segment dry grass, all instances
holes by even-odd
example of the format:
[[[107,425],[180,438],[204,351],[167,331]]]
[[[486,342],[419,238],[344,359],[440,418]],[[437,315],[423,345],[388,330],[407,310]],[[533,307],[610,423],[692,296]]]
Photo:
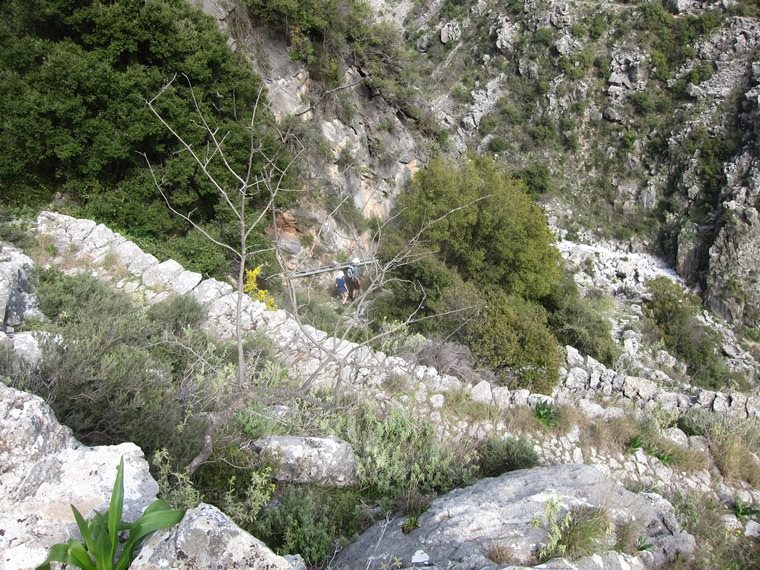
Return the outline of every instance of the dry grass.
[[[517,434],[532,434],[544,432],[545,428],[536,416],[533,409],[528,406],[518,406],[504,411],[503,417],[507,425],[507,432]]]
[[[638,425],[633,419],[627,416],[623,416],[609,421],[599,418],[593,421],[583,433],[581,437],[581,445],[584,447],[592,447],[600,451],[620,452],[626,449],[628,443],[638,431]]]
[[[685,414],[678,424],[691,434],[704,435],[707,439],[715,462],[724,477],[728,479],[745,481],[756,487],[760,485],[760,463],[756,457],[760,451],[760,422],[755,419],[741,419],[697,410]]]
[[[115,252],[110,249],[96,264],[105,271],[113,278],[116,280],[122,279],[128,275],[127,268],[119,259]]]
[[[387,394],[393,395],[405,393],[409,391],[411,386],[411,381],[408,375],[405,374],[389,373],[383,381],[382,386],[384,390]]]
[[[615,550],[631,555],[637,555],[639,539],[642,534],[642,529],[641,524],[631,519],[630,521],[618,522],[615,526],[614,532],[616,541],[615,546]]]
[[[556,405],[558,421],[554,431],[562,435],[569,433],[576,425],[583,431],[590,425],[591,421],[586,416],[581,413],[577,407],[566,405]]]
[[[473,421],[484,421],[495,420],[499,418],[501,414],[501,410],[498,406],[476,401],[472,399],[468,390],[464,389],[448,391],[443,392],[444,398],[444,402],[443,411],[455,417],[467,419]]]
[[[711,449],[716,463],[723,476],[728,479],[741,480],[748,482],[754,487],[760,486],[760,465],[756,457],[750,454],[747,444],[738,434],[732,434],[711,443]]]

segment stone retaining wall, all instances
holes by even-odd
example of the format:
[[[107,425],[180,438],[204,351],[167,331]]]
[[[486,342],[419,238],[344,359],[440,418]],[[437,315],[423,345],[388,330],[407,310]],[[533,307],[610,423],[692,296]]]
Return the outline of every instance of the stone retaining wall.
[[[468,390],[474,400],[499,406],[532,405],[541,400],[579,401],[599,397],[630,402],[647,409],[656,406],[684,411],[693,408],[731,414],[741,418],[760,417],[760,398],[739,393],[723,393],[684,387],[685,393],[665,390],[653,380],[622,374],[607,368],[589,356],[583,357],[572,347],[567,347],[566,367],[561,372],[561,382],[551,396],[495,386],[484,380],[472,387],[454,376],[439,373],[435,368],[417,365],[349,341],[333,337],[308,325],[301,325],[284,310],[268,311],[264,304],[245,296],[242,305],[242,325],[245,332],[260,331],[271,339],[277,353],[293,378],[316,387],[330,388],[338,385],[381,395],[383,385],[394,376],[404,376],[416,384],[415,399],[428,400],[432,408],[440,407],[442,392]],[[51,212],[42,212],[37,219],[37,231],[52,240],[57,254],[52,262],[59,265],[73,256],[83,266],[90,267],[95,275],[113,280],[117,288],[142,295],[148,303],[156,302],[174,294],[191,294],[208,309],[207,330],[224,339],[234,339],[237,296],[231,285],[214,279],[203,279],[200,274],[188,271],[174,260],[161,262],[104,225]],[[592,415],[599,415],[599,410],[587,404],[580,408]]]

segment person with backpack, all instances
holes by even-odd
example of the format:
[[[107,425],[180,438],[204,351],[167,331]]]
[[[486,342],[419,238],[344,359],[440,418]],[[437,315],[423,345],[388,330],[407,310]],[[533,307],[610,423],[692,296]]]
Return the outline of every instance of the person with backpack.
[[[344,305],[347,303],[348,299],[349,292],[344,274],[344,272],[339,271],[335,273],[335,280],[336,286],[338,290],[341,297],[342,304]]]
[[[349,298],[354,301],[358,296],[361,290],[361,284],[359,279],[360,275],[358,267],[360,261],[358,258],[354,258],[351,265],[344,269],[345,280],[349,291]]]

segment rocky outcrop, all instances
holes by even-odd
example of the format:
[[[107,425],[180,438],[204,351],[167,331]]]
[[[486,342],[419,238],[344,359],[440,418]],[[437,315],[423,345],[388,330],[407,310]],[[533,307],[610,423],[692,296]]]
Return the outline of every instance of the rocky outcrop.
[[[74,505],[87,518],[95,512],[108,509],[119,460],[124,459],[124,520],[134,521],[157,496],[158,486],[151,476],[141,450],[132,443],[88,448],[77,441],[69,428],[59,424],[50,408],[38,397],[0,384],[0,570],[25,570],[34,568],[43,562],[51,545],[80,538],[70,505]],[[303,570],[297,556],[291,562],[276,555],[262,543],[238,527],[225,515],[210,505],[202,504],[187,513],[176,527],[155,533],[145,542],[131,568],[144,570],[153,569],[227,568],[234,569]]]
[[[74,438],[70,429],[59,424],[50,408],[40,398],[0,384],[0,495],[0,570],[16,570],[36,567],[46,558],[48,547],[78,535],[70,504],[76,506],[85,517],[108,507],[119,461],[122,457],[125,463],[124,500],[124,519],[133,521],[156,497],[158,486],[152,478],[141,450],[133,444],[126,443],[114,446],[85,447]]]
[[[237,570],[255,569],[260,570],[293,570],[294,566],[284,558],[276,555],[263,543],[237,526],[223,513],[211,505],[201,504],[194,509],[188,511],[180,523],[171,529],[150,536],[142,546],[138,555],[130,566],[131,570],[155,570],[160,569],[183,570],[214,568]]]
[[[462,34],[461,26],[459,22],[454,21],[446,23],[442,27],[440,33],[440,39],[441,43],[446,44],[459,40]]]
[[[0,323],[0,334],[11,332],[20,324],[24,318],[41,316],[32,288],[28,280],[28,272],[32,266],[32,262],[30,258],[21,252],[18,248],[6,243],[0,243],[0,315],[2,319]]]
[[[318,485],[326,487],[348,487],[357,484],[357,459],[350,444],[333,437],[324,438],[316,437],[272,436],[257,440],[252,444],[264,460],[274,462],[275,466],[274,478],[280,481]]]
[[[634,523],[639,530],[640,536],[653,545],[652,549],[635,557],[613,554],[611,559],[620,560],[619,567],[642,569],[656,567],[680,557],[688,559],[696,547],[693,537],[680,531],[670,504],[657,495],[636,495],[627,491],[594,468],[580,465],[565,465],[512,472],[495,478],[481,480],[473,486],[458,490],[439,498],[412,524],[406,519],[394,519],[376,525],[336,556],[333,567],[340,570],[359,568],[378,568],[395,564],[401,567],[423,566],[450,570],[493,569],[504,567],[488,558],[498,546],[508,547],[514,563],[528,564],[533,560],[537,550],[549,540],[544,518],[550,500],[561,506],[561,518],[573,507],[602,507],[613,524]],[[576,568],[597,568],[582,559],[574,563]],[[609,536],[608,544],[613,544],[614,538]]]
[[[722,225],[709,251],[709,271],[707,281],[707,298],[712,309],[728,320],[760,327],[760,244],[760,161],[757,150],[757,139],[760,135],[760,61],[752,66],[752,86],[744,95],[744,112],[742,116],[745,130],[745,149],[726,169],[727,182],[723,194],[723,214]]]

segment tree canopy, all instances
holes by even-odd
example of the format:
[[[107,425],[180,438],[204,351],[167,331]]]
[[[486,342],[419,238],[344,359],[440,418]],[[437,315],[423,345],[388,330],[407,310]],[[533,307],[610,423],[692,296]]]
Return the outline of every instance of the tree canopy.
[[[510,178],[493,159],[483,156],[471,156],[457,165],[440,158],[436,158],[413,178],[410,191],[399,200],[399,219],[408,236],[428,225],[423,239],[446,265],[454,269],[466,280],[471,281],[479,288],[495,287],[508,293],[535,300],[547,295],[561,277],[558,251],[553,246],[553,239],[542,210],[527,194],[523,182]]]
[[[211,247],[187,232],[187,225],[167,210],[146,168],[143,154],[159,167],[174,204],[208,224],[224,239],[225,224],[218,197],[187,154],[177,152],[179,144],[144,105],[171,79],[179,77],[157,103],[164,117],[201,149],[207,142],[207,132],[193,123],[196,116],[190,85],[200,107],[223,132],[229,131],[229,149],[248,136],[239,124],[254,106],[261,89],[261,82],[229,48],[212,20],[182,0],[117,0],[113,2],[56,0],[9,0],[0,6],[0,183],[5,188],[0,199],[12,205],[48,203],[56,192],[64,196],[78,214],[92,216],[130,234],[144,245],[207,273],[221,271],[225,260]],[[278,148],[278,141],[270,118],[260,108],[257,127],[263,144]],[[245,161],[246,143],[238,157],[230,150],[230,160]]]

